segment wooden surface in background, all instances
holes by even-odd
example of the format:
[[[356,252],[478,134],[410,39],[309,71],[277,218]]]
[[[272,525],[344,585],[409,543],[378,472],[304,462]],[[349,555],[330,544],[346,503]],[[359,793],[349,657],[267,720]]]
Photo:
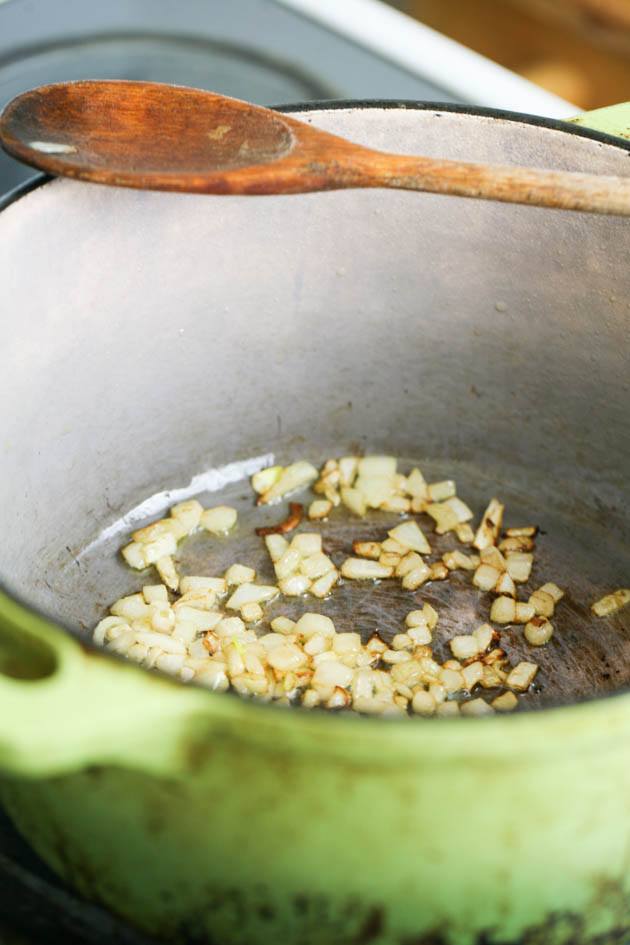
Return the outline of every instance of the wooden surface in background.
[[[605,29],[630,29],[630,0],[518,0],[521,4],[532,8],[539,7],[549,14],[559,14],[570,19],[571,21]]]
[[[394,5],[439,31],[586,109],[599,107],[630,99],[630,0],[398,0]]]

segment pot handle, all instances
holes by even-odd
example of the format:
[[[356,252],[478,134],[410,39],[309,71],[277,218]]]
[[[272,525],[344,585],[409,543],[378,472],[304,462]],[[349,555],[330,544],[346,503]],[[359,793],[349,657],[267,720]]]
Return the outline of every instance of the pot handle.
[[[619,104],[581,113],[568,121],[583,127],[625,139],[630,141],[630,102],[619,103]]]
[[[123,763],[127,766],[156,770],[172,770],[174,758],[168,755],[178,739],[168,737],[175,725],[181,724],[182,715],[202,711],[206,716],[210,693],[182,686],[84,646],[76,639],[0,592],[0,773],[35,777],[77,770],[89,764],[104,763]]]

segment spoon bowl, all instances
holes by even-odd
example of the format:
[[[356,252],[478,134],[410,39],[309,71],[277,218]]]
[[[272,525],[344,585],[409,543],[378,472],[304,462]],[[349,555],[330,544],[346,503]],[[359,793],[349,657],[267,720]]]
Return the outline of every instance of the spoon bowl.
[[[7,108],[2,117],[2,144],[15,157],[56,174],[104,183],[114,174],[119,184],[146,189],[198,190],[191,177],[206,177],[210,171],[224,173],[248,167],[254,161],[259,166],[274,162],[290,154],[296,142],[288,120],[271,111],[206,91],[154,83],[93,81],[50,85],[19,95]],[[177,186],[184,178],[186,186]]]

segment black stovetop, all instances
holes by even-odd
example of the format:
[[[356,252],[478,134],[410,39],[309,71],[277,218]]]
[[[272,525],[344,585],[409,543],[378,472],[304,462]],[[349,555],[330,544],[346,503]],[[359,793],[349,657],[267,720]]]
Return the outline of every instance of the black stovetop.
[[[20,837],[6,816],[0,810],[0,945],[99,945],[155,945],[154,941],[140,935],[102,909],[86,902],[60,882]]]

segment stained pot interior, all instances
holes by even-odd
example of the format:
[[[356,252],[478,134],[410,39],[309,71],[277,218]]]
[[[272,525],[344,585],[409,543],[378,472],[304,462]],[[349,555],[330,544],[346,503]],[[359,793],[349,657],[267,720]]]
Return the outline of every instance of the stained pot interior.
[[[269,568],[249,526],[266,518],[252,507],[246,476],[267,457],[320,459],[353,449],[395,452],[437,477],[457,477],[460,493],[479,514],[493,493],[507,499],[510,525],[536,522],[544,529],[531,588],[551,579],[568,588],[553,643],[537,655],[545,671],[533,705],[620,689],[630,681],[630,621],[627,612],[599,623],[590,619],[587,606],[598,594],[629,583],[630,543],[627,478],[630,471],[628,224],[623,220],[386,191],[334,193],[283,198],[192,197],[108,189],[56,180],[19,199],[0,215],[3,346],[0,350],[2,541],[0,545],[0,580],[9,590],[79,632],[86,633],[111,600],[144,582],[121,565],[114,554],[132,525],[120,519],[150,496],[163,494],[137,515],[156,514],[181,495],[202,493],[203,501],[237,501],[242,527],[228,544],[194,538],[182,550],[182,567],[214,573],[234,558]],[[309,111],[301,117],[360,142],[397,151],[627,174],[629,151],[560,130],[480,115],[377,106]],[[325,607],[343,625],[392,631],[415,597],[383,588],[344,587]],[[461,581],[453,587],[434,583],[414,596],[444,604],[443,636],[487,617],[488,601],[471,594]],[[339,517],[325,530],[341,558],[353,536],[381,533],[391,519],[379,513],[365,526]],[[506,633],[506,647],[512,655],[531,655],[517,631]]]

